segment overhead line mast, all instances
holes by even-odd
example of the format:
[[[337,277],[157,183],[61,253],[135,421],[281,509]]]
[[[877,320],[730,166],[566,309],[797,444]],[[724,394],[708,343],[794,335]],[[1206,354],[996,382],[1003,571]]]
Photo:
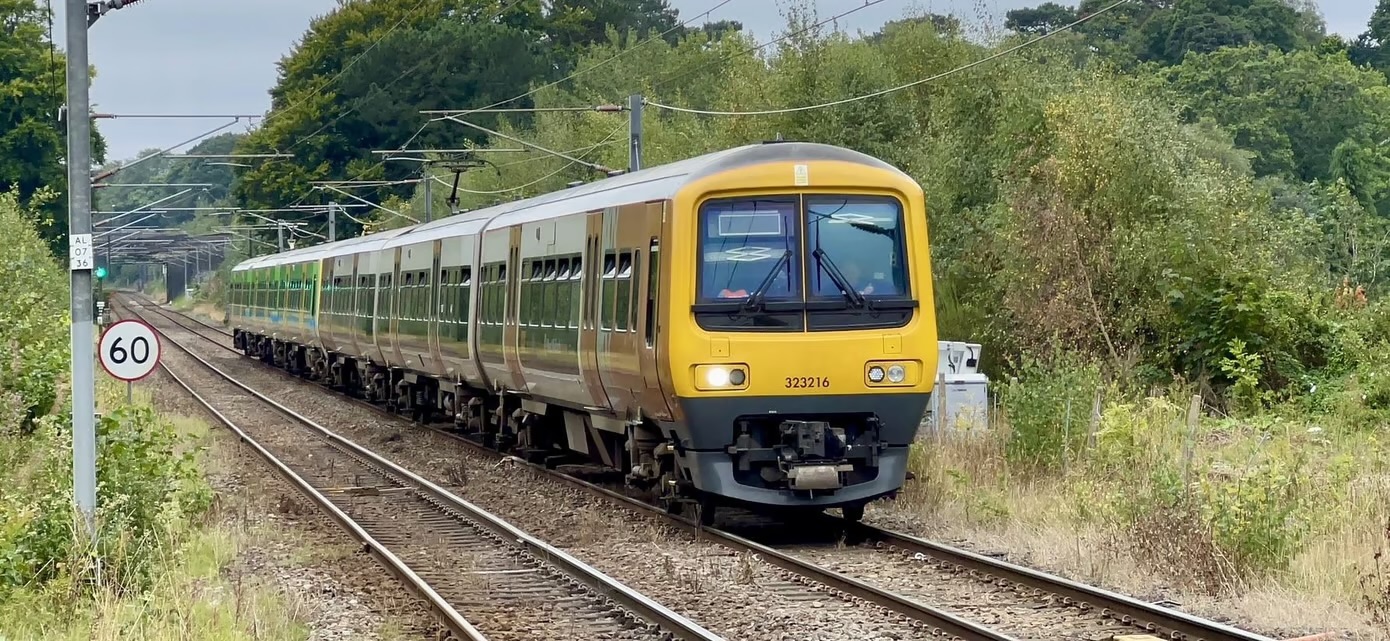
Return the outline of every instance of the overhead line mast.
[[[83,520],[88,538],[95,539],[96,479],[94,302],[93,271],[96,263],[91,214],[93,176],[92,171],[89,50],[88,29],[107,13],[133,4],[141,0],[66,0],[66,108],[69,233],[71,377],[72,398],[74,499]]]

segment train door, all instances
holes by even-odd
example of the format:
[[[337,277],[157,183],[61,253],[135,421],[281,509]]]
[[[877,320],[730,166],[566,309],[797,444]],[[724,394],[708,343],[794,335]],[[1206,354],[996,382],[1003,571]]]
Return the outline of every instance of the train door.
[[[633,295],[635,267],[645,252],[646,228],[642,221],[645,205],[610,209],[605,212],[601,237],[600,254],[598,352],[600,374],[615,413],[628,418],[636,418],[639,406],[635,390],[641,389],[642,381],[639,369],[636,312]]]
[[[669,362],[665,357],[665,348],[661,328],[664,323],[660,317],[664,305],[661,283],[668,270],[663,268],[661,247],[666,218],[666,201],[646,204],[643,220],[646,250],[636,267],[638,271],[633,296],[637,313],[639,364],[643,383],[639,397],[639,405],[645,415],[660,420],[672,420],[665,389],[671,389],[669,381],[662,382],[662,364]]]
[[[351,267],[348,283],[351,288],[347,295],[350,315],[344,318],[345,333],[348,338],[347,344],[350,349],[349,353],[356,357],[364,356],[366,342],[369,338],[372,305],[371,290],[364,286],[365,279],[375,277],[366,273],[366,267],[360,254],[355,253],[346,258]],[[361,310],[367,310],[364,316]]]
[[[603,256],[601,249],[604,214],[601,210],[587,215],[585,241],[582,258],[581,305],[579,342],[581,378],[584,388],[589,395],[592,407],[606,409],[612,407],[605,388],[599,366],[599,326],[598,313],[600,297],[599,283],[603,273]]]
[[[519,354],[519,336],[520,284],[521,280],[520,263],[521,225],[515,225],[508,229],[507,277],[505,283],[506,294],[503,339],[503,351],[505,367],[509,374],[506,378],[508,387],[515,390],[524,391],[528,390],[522,369]]]
[[[444,292],[443,287],[448,276],[444,271],[442,260],[443,241],[436,239],[431,246],[433,258],[430,272],[432,284],[428,293],[429,304],[424,317],[427,324],[427,355],[422,355],[422,360],[427,359],[421,366],[426,370],[442,377],[445,373],[441,353],[440,333],[442,316],[444,312]]]

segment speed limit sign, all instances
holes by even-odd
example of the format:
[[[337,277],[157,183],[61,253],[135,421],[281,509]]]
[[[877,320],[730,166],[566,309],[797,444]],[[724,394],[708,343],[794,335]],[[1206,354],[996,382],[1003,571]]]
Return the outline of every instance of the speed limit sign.
[[[140,380],[151,374],[160,361],[160,343],[154,329],[143,322],[136,320],[123,320],[109,326],[102,334],[98,354],[101,365],[112,377],[129,382]]]

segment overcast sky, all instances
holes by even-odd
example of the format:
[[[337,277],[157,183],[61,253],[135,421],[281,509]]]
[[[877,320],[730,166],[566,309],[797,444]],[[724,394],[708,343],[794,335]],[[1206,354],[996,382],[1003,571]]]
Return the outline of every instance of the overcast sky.
[[[332,10],[337,0],[149,0],[107,15],[90,30],[91,58],[99,73],[91,92],[96,111],[120,114],[263,114],[270,104],[267,92],[277,78],[276,62],[287,53],[314,17]],[[99,121],[112,159],[131,158],[141,149],[174,145],[228,121],[211,120],[131,120]],[[973,22],[977,6],[985,6],[1000,26],[1004,11],[1038,4],[1043,0],[887,0],[852,14],[841,23],[841,29],[872,31],[885,22],[919,10],[951,14]],[[783,26],[787,0],[733,0],[711,15],[712,19],[737,19],[763,41]],[[1330,30],[1352,38],[1363,31],[1376,0],[1320,0]],[[861,6],[865,0],[812,0],[821,19]],[[671,0],[686,20],[719,4],[719,0]],[[56,36],[62,43],[61,0],[52,1],[60,13]],[[245,121],[235,129],[245,130]]]

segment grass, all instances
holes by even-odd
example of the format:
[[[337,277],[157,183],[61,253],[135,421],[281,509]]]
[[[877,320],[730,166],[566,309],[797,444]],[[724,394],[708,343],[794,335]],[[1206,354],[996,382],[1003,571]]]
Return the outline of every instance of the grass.
[[[1139,401],[1107,403],[1096,421],[1074,415],[1069,428],[1076,435],[1044,463],[1018,457],[1020,434],[998,416],[988,430],[955,430],[942,437],[928,436],[913,446],[909,467],[916,476],[899,500],[875,511],[878,518],[988,552],[1007,552],[1011,559],[1150,599],[1170,599],[1209,616],[1231,616],[1244,625],[1277,635],[1349,630],[1374,638],[1390,638],[1390,562],[1378,573],[1376,563],[1390,545],[1390,463],[1381,434],[1274,412],[1246,419],[1194,417],[1183,398],[1155,397]]]
[[[103,641],[120,639],[173,640],[308,639],[308,629],[295,617],[299,608],[277,589],[248,581],[227,570],[245,545],[244,533],[228,526],[214,526],[178,532],[170,553],[159,562],[155,586],[146,594],[126,598],[101,589],[95,597],[83,603],[71,604],[63,586],[19,592],[0,604],[0,638],[15,641],[26,639],[62,639]]]
[[[120,639],[177,640],[308,639],[304,606],[275,586],[241,569],[237,561],[256,543],[258,535],[238,511],[222,509],[189,518],[169,518],[147,554],[152,558],[152,581],[145,591],[132,591],[99,579],[88,589],[81,589],[82,571],[64,572],[55,580],[0,593],[0,640],[56,639],[113,640]],[[212,436],[206,423],[196,419],[166,417],[169,428],[186,437],[182,450],[194,453],[201,469],[212,473],[227,462],[205,455]],[[101,412],[110,412],[125,404],[125,386],[103,377],[99,379],[99,403]],[[133,399],[136,405],[150,406],[149,388],[136,385]],[[11,475],[8,480],[15,483],[21,478]]]

